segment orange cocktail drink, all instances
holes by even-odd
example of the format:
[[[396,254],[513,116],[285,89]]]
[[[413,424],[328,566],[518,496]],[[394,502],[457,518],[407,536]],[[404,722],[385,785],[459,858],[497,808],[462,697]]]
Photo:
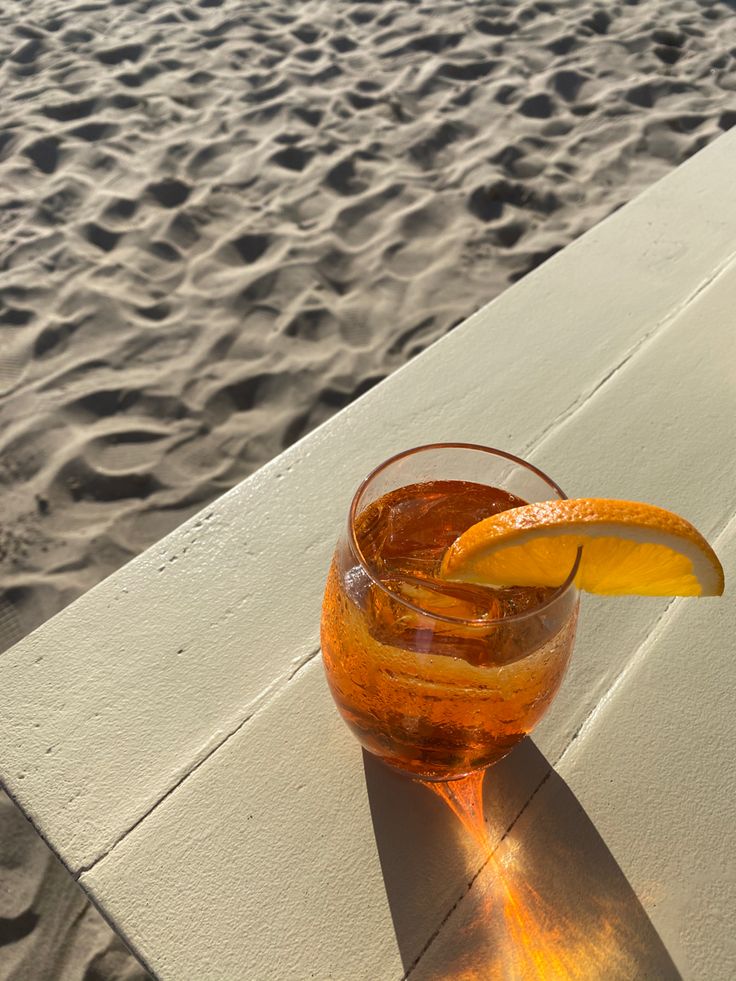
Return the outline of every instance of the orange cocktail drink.
[[[506,453],[464,444],[443,444],[411,450],[386,462],[365,480],[353,499],[347,529],[339,541],[328,577],[322,616],[322,649],[327,678],[340,713],[364,747],[394,767],[427,781],[457,778],[497,762],[537,724],[558,690],[573,649],[578,606],[573,567],[560,586],[513,586],[499,588],[447,581],[438,575],[445,551],[465,530],[490,515],[534,501],[563,498],[561,490],[539,470]]]

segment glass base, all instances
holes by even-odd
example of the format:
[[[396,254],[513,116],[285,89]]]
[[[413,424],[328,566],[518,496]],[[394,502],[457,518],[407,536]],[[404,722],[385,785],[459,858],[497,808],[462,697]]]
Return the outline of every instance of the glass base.
[[[423,774],[416,771],[407,769],[390,762],[378,754],[372,754],[383,763],[386,767],[399,774],[421,783],[446,783],[465,779],[476,774],[482,774],[493,764],[489,764],[463,772],[444,775]]]

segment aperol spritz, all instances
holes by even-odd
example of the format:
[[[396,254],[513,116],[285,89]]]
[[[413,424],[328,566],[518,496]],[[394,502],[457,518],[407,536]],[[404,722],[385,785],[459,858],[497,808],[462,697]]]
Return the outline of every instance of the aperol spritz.
[[[351,508],[347,532],[339,542],[328,577],[322,616],[322,649],[327,678],[340,713],[364,747],[394,767],[425,780],[452,780],[497,762],[534,727],[548,707],[561,682],[573,648],[579,599],[570,575],[561,587],[512,587],[497,589],[439,579],[439,566],[448,547],[466,528],[495,513],[536,500],[563,497],[558,487],[536,469],[505,453],[462,444],[444,444],[408,451],[380,466],[359,488]]]

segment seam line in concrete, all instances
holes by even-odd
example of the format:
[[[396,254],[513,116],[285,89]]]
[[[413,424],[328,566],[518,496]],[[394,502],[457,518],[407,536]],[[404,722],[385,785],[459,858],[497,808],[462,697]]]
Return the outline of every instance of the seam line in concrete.
[[[243,718],[218,741],[206,749],[199,758],[195,758],[190,767],[175,782],[105,849],[87,864],[79,867],[74,873],[74,878],[78,880],[81,876],[90,871],[105,858],[137,827],[145,820],[194,773],[222,747],[283,693],[298,674],[321,653],[321,647],[317,647],[300,659],[287,676],[283,675],[264,690],[260,698],[248,714]]]
[[[619,688],[625,683],[629,676],[645,659],[651,647],[656,644],[660,637],[668,627],[674,613],[681,608],[683,597],[672,597],[647,635],[603,694],[578,728],[553,764],[555,768],[561,763],[578,739],[585,736],[596,721],[598,716],[612,700]],[[732,526],[736,529],[736,516],[733,516],[723,524],[714,537],[715,546],[730,533]]]
[[[545,427],[524,446],[520,455],[523,456],[538,448],[546,437],[557,431],[561,426],[585,407],[592,398],[615,377],[642,348],[665,332],[695,300],[724,274],[736,259],[736,252],[732,252],[685,297],[657,322],[651,329],[640,336],[617,363],[587,392],[580,395],[550,423]]]
[[[492,859],[506,838],[550,777],[554,768],[550,766],[505,830],[495,847],[488,855],[477,870],[471,877],[462,893],[449,909],[435,930],[430,936],[420,952],[402,977],[400,981],[408,981],[422,958],[442,931],[452,914],[460,905],[471,890],[475,882]]]

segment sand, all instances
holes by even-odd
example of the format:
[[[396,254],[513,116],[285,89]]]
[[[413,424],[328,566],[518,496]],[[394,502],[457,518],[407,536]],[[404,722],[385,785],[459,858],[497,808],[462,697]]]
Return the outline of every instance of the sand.
[[[6,0],[0,12],[0,577],[0,651],[458,324],[465,317],[736,122],[736,16],[733,3],[680,0],[553,2],[287,2]],[[134,979],[143,975],[6,800],[0,800],[0,981]]]

